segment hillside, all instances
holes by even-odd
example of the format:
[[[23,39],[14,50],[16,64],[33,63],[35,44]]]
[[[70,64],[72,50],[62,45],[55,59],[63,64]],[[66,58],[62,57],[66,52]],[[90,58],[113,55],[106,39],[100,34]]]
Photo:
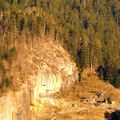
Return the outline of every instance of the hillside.
[[[71,84],[78,80],[78,70],[75,63],[72,60],[70,56],[67,51],[63,49],[60,43],[56,41],[54,41],[48,38],[36,38],[34,41],[34,45],[30,43],[19,44],[17,48],[16,62],[10,62],[10,59],[2,61],[6,69],[4,76],[5,77],[7,76],[9,79],[1,82],[0,95],[0,120],[17,120],[21,119],[30,120],[32,116],[31,117],[30,111],[31,105],[33,105],[40,101],[43,98],[51,96],[51,95],[60,91],[64,91],[68,89],[70,89]],[[7,66],[10,69],[12,70],[7,70]]]
[[[108,83],[106,83],[100,80],[99,79],[96,74],[91,73],[89,69],[85,69],[83,73],[84,74],[84,78],[81,82],[77,82],[72,85],[69,90],[66,90],[59,93],[53,95],[53,96],[46,98],[41,98],[41,101],[36,103],[35,102],[33,107],[32,105],[32,113],[33,115],[32,120],[38,120],[40,119],[45,120],[49,120],[53,119],[58,120],[105,120],[105,114],[106,112],[110,112],[110,113],[116,110],[120,109],[120,90],[117,89],[112,86]],[[111,103],[107,103],[103,100],[106,98],[111,98],[112,104]],[[97,95],[98,92],[102,94],[101,95],[99,99]],[[100,103],[97,101],[101,101]]]
[[[81,76],[81,80],[80,82],[78,69],[73,61],[71,56],[69,55],[67,51],[63,49],[62,45],[57,41],[52,40],[49,38],[35,38],[33,44],[32,42],[28,43],[17,43],[17,53],[15,58],[16,62],[10,62],[10,58],[6,60],[2,61],[6,69],[10,66],[11,70],[4,73],[10,78],[12,78],[9,84],[3,83],[0,90],[1,95],[0,100],[0,108],[4,108],[0,112],[0,120],[14,120],[23,119],[30,120],[28,119],[37,120],[48,120],[53,119],[60,120],[81,119],[86,120],[84,119],[93,120],[104,119],[104,115],[106,111],[111,112],[120,108],[120,90],[115,88],[108,83],[100,80],[98,76],[98,73],[94,71],[94,69],[87,68],[82,71]],[[98,94],[101,94],[99,99]]]
[[[30,38],[47,36],[55,40],[59,40],[63,45],[66,50],[70,53],[80,70],[81,69],[91,67],[98,70],[100,79],[107,81],[116,87],[119,87],[120,79],[120,38],[119,40],[120,32],[120,0],[56,0],[58,1],[52,0],[0,0],[0,37],[4,38],[4,43],[0,45],[0,51],[9,52],[10,47],[16,48],[16,42],[22,35],[24,39],[20,42],[24,42],[23,40],[26,40],[26,42],[31,42]]]
[[[0,120],[104,120],[110,117],[110,113],[114,113],[114,111],[120,116],[120,75],[120,4],[120,0],[0,0]]]

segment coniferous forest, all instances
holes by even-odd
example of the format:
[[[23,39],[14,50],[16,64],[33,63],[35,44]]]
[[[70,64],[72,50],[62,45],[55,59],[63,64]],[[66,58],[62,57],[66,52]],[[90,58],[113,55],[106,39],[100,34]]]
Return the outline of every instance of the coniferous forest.
[[[49,37],[55,40],[59,40],[63,45],[66,50],[72,55],[73,59],[77,64],[81,73],[84,68],[88,68],[88,67],[97,71],[99,76],[101,80],[104,80],[110,83],[116,87],[120,87],[120,0],[0,0],[0,76],[2,80],[0,87],[2,86],[7,87],[11,82],[12,77],[7,75],[7,71],[2,61],[8,62],[9,67],[13,61],[15,62],[17,51],[16,47],[17,41],[20,37],[25,38],[18,41],[27,43],[34,42],[29,39],[29,37],[33,38],[37,36],[38,37],[42,37],[44,36]]]

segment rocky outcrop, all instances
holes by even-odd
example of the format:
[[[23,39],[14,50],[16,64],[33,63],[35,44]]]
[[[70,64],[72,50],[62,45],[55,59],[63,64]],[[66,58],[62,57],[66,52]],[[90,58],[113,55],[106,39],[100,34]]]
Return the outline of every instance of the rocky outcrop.
[[[31,83],[33,88],[31,93],[32,95],[32,99],[39,99],[40,97],[49,96],[54,93],[58,92],[61,90],[67,89],[73,82],[78,80],[78,72],[77,68],[75,64],[71,59],[68,53],[62,48],[60,44],[56,43],[56,45],[53,41],[49,41],[47,40],[48,41],[43,41],[32,48],[34,54],[32,54],[31,60],[31,64],[35,66],[38,70],[37,73],[32,76],[33,77]],[[37,52],[36,50],[37,48]]]
[[[19,47],[18,56],[19,56],[16,62],[17,62],[22,65],[21,66],[22,72],[22,77],[20,78],[24,79],[22,85],[19,90],[15,92],[11,91],[12,92],[7,93],[7,95],[0,97],[0,120],[30,120],[30,103],[33,103],[33,101],[38,100],[42,97],[50,97],[51,94],[58,92],[62,90],[65,90],[70,87],[70,85],[74,82],[78,80],[78,72],[77,68],[75,64],[71,59],[71,58],[68,53],[64,50],[60,44],[54,41],[41,39],[40,38],[39,42],[34,42],[34,45],[26,45],[25,48],[20,49]]]
[[[24,84],[19,91],[15,92],[12,92],[12,91],[8,93],[7,94],[7,95],[0,97],[0,120],[30,120],[30,96],[28,87]]]

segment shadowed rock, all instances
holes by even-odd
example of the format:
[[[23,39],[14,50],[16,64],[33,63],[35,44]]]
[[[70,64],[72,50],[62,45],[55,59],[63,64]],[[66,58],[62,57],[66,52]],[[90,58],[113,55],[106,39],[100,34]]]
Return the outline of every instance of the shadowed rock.
[[[120,120],[120,110],[117,110],[111,113],[111,114],[107,112],[106,111],[105,116],[106,120]]]

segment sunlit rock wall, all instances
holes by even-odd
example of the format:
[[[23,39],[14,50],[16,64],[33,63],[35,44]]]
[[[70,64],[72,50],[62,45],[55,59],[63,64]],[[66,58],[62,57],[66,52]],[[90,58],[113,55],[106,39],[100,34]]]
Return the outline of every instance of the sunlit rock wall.
[[[10,92],[8,93],[4,96],[0,97],[0,120],[30,120],[30,95],[28,89],[26,85],[23,85],[20,90],[21,91],[15,92]]]
[[[5,95],[0,97],[0,120],[30,120],[30,104],[35,100],[40,100],[40,98],[44,97],[48,97],[52,94],[60,91],[61,90],[67,90],[71,84],[78,80],[78,71],[75,64],[71,59],[71,58],[67,52],[62,48],[60,44],[56,43],[55,41],[45,40],[40,39],[39,42],[34,42],[34,45],[26,45],[24,51],[24,47],[21,49],[19,49],[18,56],[18,61],[16,61],[17,63],[21,65],[22,73],[24,80],[22,78],[22,86],[20,86],[18,91],[15,92],[11,91],[9,92]]]
[[[76,65],[71,59],[71,58],[67,52],[62,48],[60,44],[56,43],[56,44],[52,41],[49,41],[45,42],[40,42],[43,44],[38,44],[38,46],[35,46],[35,47],[40,50],[36,52],[35,53],[32,58],[32,63],[38,67],[38,71],[36,75],[35,74],[32,81],[33,83],[33,90],[31,94],[32,94],[32,99],[38,99],[41,97],[46,96],[46,97],[51,95],[52,94],[60,91],[61,90],[65,90],[74,82],[78,80],[78,71],[76,67]]]

